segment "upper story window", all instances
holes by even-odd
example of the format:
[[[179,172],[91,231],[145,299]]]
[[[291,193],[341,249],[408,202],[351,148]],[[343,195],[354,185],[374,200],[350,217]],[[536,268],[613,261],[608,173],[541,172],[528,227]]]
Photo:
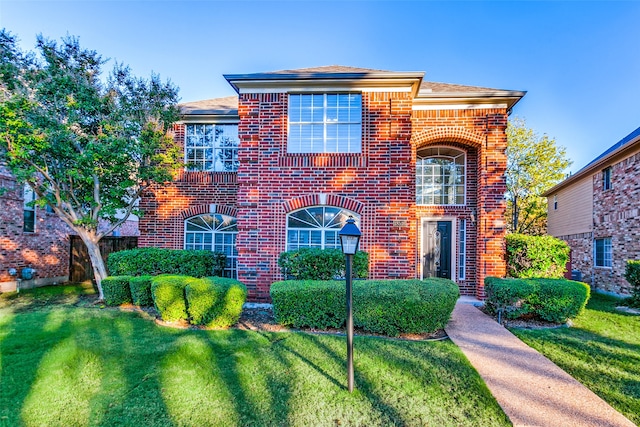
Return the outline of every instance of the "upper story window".
[[[419,152],[416,164],[416,203],[427,205],[465,205],[465,152],[449,147],[430,147]]]
[[[24,200],[23,205],[23,232],[28,233],[35,233],[36,215],[36,210],[33,202],[37,199],[35,193],[31,188],[31,187],[25,184],[23,188],[23,196]]]
[[[608,167],[602,170],[602,189],[605,191],[611,189],[611,167]]]
[[[185,161],[187,168],[196,170],[222,172],[233,172],[238,170],[238,149],[239,141],[237,124],[186,124],[185,152]]]
[[[353,216],[357,225],[359,222],[359,216],[352,212],[338,207],[324,206],[317,206],[301,209],[290,213],[287,217],[287,251],[294,250],[301,248],[308,248],[333,249],[340,248],[340,240],[338,234],[350,216]]]
[[[362,96],[358,93],[328,93],[324,94],[289,94],[288,127],[287,153],[360,153],[362,144]]]
[[[555,195],[553,197],[553,209],[556,210],[558,209],[558,197],[559,196]]]

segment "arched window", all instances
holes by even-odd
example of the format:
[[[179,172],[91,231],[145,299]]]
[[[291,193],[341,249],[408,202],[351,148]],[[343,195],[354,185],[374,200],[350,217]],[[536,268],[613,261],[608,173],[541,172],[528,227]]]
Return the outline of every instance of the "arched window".
[[[237,230],[236,219],[230,216],[218,214],[206,214],[192,217],[185,220],[185,238],[184,249],[207,250],[221,252],[226,255],[226,264],[224,272],[225,277],[237,278],[237,255],[236,242]]]
[[[449,147],[431,147],[418,152],[416,166],[416,203],[423,205],[465,205],[465,152]]]
[[[305,247],[326,249],[331,248],[340,248],[340,242],[338,233],[351,215],[359,226],[359,216],[353,212],[338,207],[322,206],[316,206],[297,210],[287,215],[287,250],[294,250]]]

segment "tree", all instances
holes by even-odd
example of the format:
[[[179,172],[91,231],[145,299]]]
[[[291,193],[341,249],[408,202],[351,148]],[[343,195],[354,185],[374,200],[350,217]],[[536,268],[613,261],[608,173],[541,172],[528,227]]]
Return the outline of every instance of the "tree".
[[[540,196],[543,192],[559,182],[565,177],[565,171],[572,163],[567,157],[565,148],[557,145],[555,139],[549,138],[546,134],[541,137],[531,129],[527,128],[525,119],[515,118],[508,123],[507,130],[508,145],[507,150],[507,169],[506,173],[507,189],[507,228],[509,232],[536,235],[546,234],[547,204],[545,198]]]
[[[101,78],[102,68],[106,61],[94,51],[81,48],[78,38],[64,37],[60,43],[37,36],[36,52],[23,52],[18,48],[16,37],[3,29],[0,33],[0,162],[5,163],[18,181],[28,184],[34,191],[41,206],[47,205],[74,231],[81,237],[88,249],[100,298],[104,298],[101,283],[107,273],[97,242],[122,224],[133,213],[138,214],[137,201],[144,190],[154,183],[167,182],[178,165],[179,152],[167,130],[178,119],[177,88],[170,82],[163,82],[154,73],[149,80],[134,77],[127,66],[116,64],[105,80]],[[98,232],[98,222],[107,220],[108,227]]]

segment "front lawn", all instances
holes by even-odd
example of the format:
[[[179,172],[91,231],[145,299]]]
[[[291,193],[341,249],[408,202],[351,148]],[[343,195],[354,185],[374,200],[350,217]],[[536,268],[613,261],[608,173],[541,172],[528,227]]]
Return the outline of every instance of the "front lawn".
[[[0,425],[134,425],[138,426],[269,425],[320,426],[375,425],[501,426],[510,424],[478,375],[451,341],[413,342],[378,338],[355,337],[356,391],[350,395],[346,389],[345,337],[302,333],[270,333],[235,330],[213,331],[174,329],[158,326],[150,319],[140,314],[96,307],[75,294],[80,288],[73,291],[39,291],[0,296]]]
[[[615,306],[621,302],[617,299],[593,293],[584,313],[575,319],[573,328],[566,328],[531,330],[511,329],[520,339],[546,356],[568,373],[593,391],[635,423],[640,425],[640,316],[621,313],[615,310]]]

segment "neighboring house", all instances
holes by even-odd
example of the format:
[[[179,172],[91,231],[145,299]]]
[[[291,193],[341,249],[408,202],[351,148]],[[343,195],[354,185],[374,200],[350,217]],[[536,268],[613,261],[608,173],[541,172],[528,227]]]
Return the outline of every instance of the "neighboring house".
[[[593,289],[620,294],[630,294],[630,287],[624,276],[626,261],[632,259],[640,259],[640,127],[611,147],[578,172],[552,188],[543,195],[548,198],[548,233],[567,242],[572,250],[572,269],[580,273],[582,281],[590,283]]]
[[[348,217],[353,216],[362,232],[361,249],[370,254],[370,279],[444,277],[457,281],[463,294],[484,298],[483,281],[485,275],[504,276],[506,130],[508,114],[525,92],[426,82],[422,72],[392,72],[337,66],[251,74],[224,75],[239,96],[182,104],[183,120],[174,127],[175,140],[184,150],[187,167],[169,184],[152,188],[144,194],[139,205],[145,214],[140,220],[140,246],[219,250],[228,254],[226,275],[238,278],[248,286],[250,301],[268,301],[271,282],[282,279],[277,257],[284,251],[305,247],[340,248],[338,233]]]
[[[4,189],[0,197],[0,292],[15,290],[19,279],[23,288],[64,282],[68,280],[69,260],[69,229],[55,214],[46,209],[32,206],[30,202],[34,200],[34,194],[28,186],[18,184],[8,170],[0,164],[0,188]],[[24,269],[35,269],[35,274],[29,274],[31,271]],[[22,280],[23,277],[30,277],[30,280]]]
[[[35,195],[29,186],[18,184],[6,167],[0,165],[0,226],[0,292],[15,291],[19,282],[21,288],[27,288],[62,283],[69,280],[70,258],[70,228],[54,213],[50,209],[33,206]],[[138,236],[137,217],[134,216],[117,229],[114,235],[131,236]],[[101,223],[101,228],[107,225]]]

